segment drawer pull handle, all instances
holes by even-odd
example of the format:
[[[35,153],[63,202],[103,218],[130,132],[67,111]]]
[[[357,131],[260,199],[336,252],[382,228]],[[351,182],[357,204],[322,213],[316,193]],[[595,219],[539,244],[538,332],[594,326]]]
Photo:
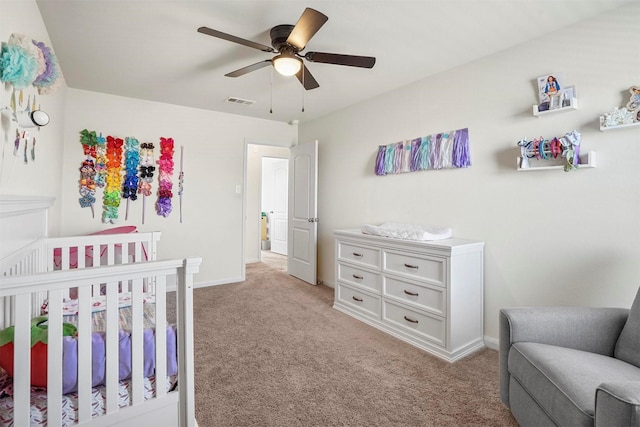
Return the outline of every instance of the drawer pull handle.
[[[364,279],[363,278],[363,276],[358,276],[360,275],[353,274],[353,278],[360,280]]]
[[[357,296],[352,296],[353,300],[357,301],[358,302],[362,302],[363,300],[359,298],[355,297]]]
[[[359,253],[353,252],[353,255],[356,257],[363,257],[363,254]]]
[[[409,322],[417,324],[420,322],[418,320],[412,319],[406,316],[404,316],[404,319]]]
[[[406,290],[404,290],[404,293],[411,296],[416,296],[420,295],[418,293],[414,293]]]
[[[418,266],[405,263],[404,266],[407,268],[413,269],[417,269],[420,267]]]

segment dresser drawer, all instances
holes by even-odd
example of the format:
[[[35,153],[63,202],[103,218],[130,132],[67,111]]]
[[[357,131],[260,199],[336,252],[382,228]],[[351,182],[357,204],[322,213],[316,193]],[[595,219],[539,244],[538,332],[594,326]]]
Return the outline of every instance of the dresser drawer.
[[[339,262],[337,267],[338,269],[337,273],[339,281],[345,282],[351,285],[358,286],[362,286],[377,293],[380,293],[381,287],[381,277],[379,273],[375,273],[345,264]]]
[[[446,259],[437,257],[421,256],[388,250],[384,250],[383,255],[383,271],[398,274],[407,277],[427,281],[432,284],[439,286],[446,286]]]
[[[437,315],[446,316],[446,289],[435,286],[428,286],[418,285],[386,276],[382,278],[383,285],[382,290],[383,295],[393,298],[414,306],[420,309],[426,310]]]
[[[341,241],[338,241],[338,253],[337,255],[339,260],[345,260],[362,264],[362,265],[371,267],[376,269],[380,269],[380,249],[373,247],[367,247]]]
[[[336,284],[336,300],[343,305],[345,305],[368,316],[376,319],[380,319],[380,304],[381,300],[380,297],[368,294],[368,293],[359,291],[343,284]]]
[[[445,347],[446,335],[446,330],[445,319],[436,316],[432,316],[409,309],[391,302],[387,300],[383,300],[382,321],[401,331],[417,338],[427,340]]]

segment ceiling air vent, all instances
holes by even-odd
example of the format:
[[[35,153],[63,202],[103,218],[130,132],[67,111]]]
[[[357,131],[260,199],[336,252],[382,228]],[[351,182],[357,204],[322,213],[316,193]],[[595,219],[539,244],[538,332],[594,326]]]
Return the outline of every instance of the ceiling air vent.
[[[256,101],[244,99],[236,97],[229,97],[225,99],[225,102],[235,104],[241,105],[245,105],[249,106],[254,104]]]

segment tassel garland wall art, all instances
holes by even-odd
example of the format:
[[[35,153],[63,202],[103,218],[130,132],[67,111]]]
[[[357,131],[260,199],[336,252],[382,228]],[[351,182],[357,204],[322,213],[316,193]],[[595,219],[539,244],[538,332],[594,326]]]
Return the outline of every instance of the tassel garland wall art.
[[[171,181],[174,167],[173,155],[174,153],[174,142],[172,138],[160,138],[160,159],[158,160],[159,170],[159,179],[158,198],[156,204],[156,208],[157,214],[167,218],[172,211],[171,198],[173,197],[172,190],[173,185]]]
[[[469,150],[469,140],[468,127],[444,133],[439,133],[392,144],[379,146],[375,166],[375,175],[383,175],[412,172],[431,169],[464,168],[471,166],[471,162]]]

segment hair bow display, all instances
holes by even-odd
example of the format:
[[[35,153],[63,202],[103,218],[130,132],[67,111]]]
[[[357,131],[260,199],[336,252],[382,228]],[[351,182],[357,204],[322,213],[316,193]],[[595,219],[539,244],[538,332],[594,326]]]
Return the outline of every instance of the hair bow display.
[[[97,185],[96,181],[97,171],[95,166],[97,138],[95,132],[85,129],[80,132],[80,142],[83,148],[83,152],[86,157],[79,169],[80,173],[79,188],[80,197],[79,201],[81,208],[90,207],[92,212],[92,216],[96,215],[92,206],[95,202],[95,192]]]
[[[174,148],[174,142],[172,138],[166,138],[162,137],[160,140],[160,149],[161,155],[158,161],[159,169],[159,181],[158,198],[156,204],[156,213],[164,217],[168,217],[172,210],[171,202],[172,192],[172,177],[174,164],[173,160]]]
[[[129,204],[129,200],[133,201],[137,200],[138,180],[138,168],[140,161],[140,149],[138,139],[127,137],[125,140],[126,151],[125,168],[125,177],[122,189],[122,197],[128,200],[127,201],[125,215],[125,219],[128,219]]]
[[[107,136],[106,141],[106,165],[107,169],[105,173],[105,188],[103,198],[103,214],[102,218],[104,223],[116,223],[118,219],[118,209],[120,204],[122,183],[122,149],[124,142],[121,138],[115,138],[111,136]]]

